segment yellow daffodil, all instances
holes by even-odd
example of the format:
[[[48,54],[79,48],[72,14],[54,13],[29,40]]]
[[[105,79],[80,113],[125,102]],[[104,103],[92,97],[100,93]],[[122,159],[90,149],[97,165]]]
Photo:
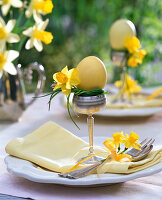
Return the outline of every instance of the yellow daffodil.
[[[125,138],[123,132],[123,130],[120,134],[119,132],[113,134],[112,137],[113,135],[113,139],[108,138],[107,140],[106,138],[106,142],[107,142],[114,146],[114,144],[116,148],[117,146],[117,149],[120,145],[120,143],[124,143],[124,140],[123,139]]]
[[[140,42],[138,38],[134,36],[132,37],[127,37],[124,43],[125,48],[128,49],[129,52],[132,53],[136,51],[140,48]]]
[[[127,65],[130,67],[137,67],[139,63],[140,65],[142,62],[142,60],[138,58],[134,55],[133,55],[131,56],[130,56],[127,62]]]
[[[19,52],[12,50],[8,51],[5,51],[0,53],[0,77],[2,76],[3,72],[3,70],[7,72],[12,75],[16,75],[17,73],[16,69],[13,63],[11,62],[14,60],[19,56]]]
[[[127,158],[128,160],[126,161],[131,162],[132,161],[132,157],[130,155],[126,154],[119,154],[116,152],[116,148],[115,148],[110,144],[109,143],[107,140],[103,143],[105,146],[110,152],[109,156],[106,158],[109,159],[111,158],[110,162],[111,161],[123,162],[122,161],[122,159]]]
[[[127,73],[126,76],[124,87],[124,91],[126,94],[128,96],[132,94],[140,92],[142,89],[142,87],[138,85],[138,82],[137,81],[132,79]],[[123,85],[121,79],[120,81],[116,81],[115,84],[116,87],[121,88],[122,86]]]
[[[145,56],[146,55],[146,51],[143,49],[139,50],[138,49],[135,53],[135,56],[142,60]]]
[[[137,142],[138,138],[139,140],[139,136],[135,133],[132,131],[131,130],[130,137],[127,133],[126,135],[125,142],[125,147],[128,148],[132,147],[138,150],[141,150],[140,146],[142,145],[138,143]]]
[[[15,25],[16,21],[17,20],[9,20],[7,24],[6,25],[4,21],[0,16],[0,51],[2,51],[6,48],[5,47],[6,42],[10,43],[14,43],[19,42],[20,39],[18,35],[10,32],[13,30],[13,29]]]
[[[77,86],[79,84],[79,80],[78,71],[76,68],[69,70],[68,69],[67,65],[62,71],[54,74],[53,77],[54,81],[57,83],[55,87],[54,86],[54,90],[55,90],[59,88],[61,88],[62,91],[64,95],[69,95],[71,91],[71,87],[73,86]]]
[[[141,64],[143,59],[146,54],[146,51],[143,49],[139,50],[138,50],[131,55],[128,60],[127,65],[131,67],[137,67],[139,63],[140,64]]]
[[[26,49],[30,49],[34,46],[39,52],[43,50],[43,47],[42,42],[46,44],[50,44],[52,42],[53,38],[53,36],[51,32],[44,31],[46,28],[48,24],[49,20],[48,19],[45,21],[40,21],[40,22],[35,24],[34,26],[27,29],[23,32],[23,34],[31,38],[27,41],[27,42],[25,46]]]
[[[6,16],[7,15],[9,11],[11,6],[16,8],[20,8],[24,5],[23,4],[21,0],[0,0],[1,10],[3,15]]]
[[[32,16],[32,14],[34,18],[37,22],[37,20],[41,20],[42,19],[41,14],[44,15],[48,14],[52,12],[53,6],[52,0],[31,0],[30,4],[27,10],[26,11],[26,17],[28,17],[28,18]]]

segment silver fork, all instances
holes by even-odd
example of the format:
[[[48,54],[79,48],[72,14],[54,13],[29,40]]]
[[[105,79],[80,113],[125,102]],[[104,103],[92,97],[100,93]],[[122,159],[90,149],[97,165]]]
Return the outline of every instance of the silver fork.
[[[141,160],[146,157],[153,148],[153,144],[155,140],[156,139],[150,139],[146,138],[139,144],[143,145],[141,146],[141,150],[137,150],[133,148],[131,150],[124,152],[127,154],[131,155],[132,157],[132,161],[135,162]],[[100,166],[103,162],[103,160],[99,161],[98,161],[91,165],[87,167],[86,167],[80,169],[65,173],[60,173],[58,174],[60,177],[72,179],[77,179],[86,176],[92,172]],[[110,160],[109,157],[106,161],[108,162]]]

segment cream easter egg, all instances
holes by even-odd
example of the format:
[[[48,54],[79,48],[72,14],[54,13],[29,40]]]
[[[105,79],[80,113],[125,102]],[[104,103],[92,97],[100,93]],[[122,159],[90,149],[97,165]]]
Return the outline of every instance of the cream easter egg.
[[[80,84],[76,87],[87,91],[90,91],[94,89],[103,89],[106,83],[107,77],[107,75],[104,63],[98,58],[94,56],[89,56],[85,58],[84,58],[78,65],[77,67],[79,75]]]
[[[125,48],[124,46],[124,42],[125,42],[127,36],[131,37],[136,35],[136,30],[134,24],[129,20],[124,19],[120,19],[120,20],[115,21],[112,25],[109,32],[109,36],[110,44],[112,48],[117,50],[121,50]]]

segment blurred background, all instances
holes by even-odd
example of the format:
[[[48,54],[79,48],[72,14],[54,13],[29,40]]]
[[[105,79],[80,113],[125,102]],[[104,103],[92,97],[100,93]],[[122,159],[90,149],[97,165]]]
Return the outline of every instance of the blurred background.
[[[45,91],[49,91],[52,81],[52,75],[67,65],[70,68],[76,67],[80,60],[87,56],[92,55],[99,57],[105,64],[108,74],[108,83],[111,83],[120,78],[115,75],[115,72],[120,69],[117,67],[113,66],[110,59],[110,48],[108,36],[109,29],[114,21],[120,18],[126,18],[130,20],[135,24],[137,31],[137,36],[140,40],[142,44],[142,47],[146,49],[147,53],[142,65],[136,68],[129,69],[131,74],[137,79],[142,86],[154,86],[162,84],[162,0],[102,0],[102,1],[98,0],[53,0],[54,6],[52,15],[46,16],[50,18],[50,23],[47,30],[52,32],[54,36],[53,44],[46,46],[44,44],[44,49],[40,54],[34,49],[28,51],[24,49],[19,58],[19,63],[21,63],[24,68],[29,64],[29,59],[30,57],[30,62],[37,61],[42,64],[45,68],[47,80],[46,83]],[[32,87],[28,87],[28,92],[32,92],[34,87],[34,83]]]

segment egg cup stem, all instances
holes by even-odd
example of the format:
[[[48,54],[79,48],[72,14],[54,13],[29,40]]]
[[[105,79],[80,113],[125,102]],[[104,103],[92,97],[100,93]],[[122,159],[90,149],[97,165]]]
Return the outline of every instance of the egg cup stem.
[[[90,154],[94,154],[93,141],[93,133],[94,121],[94,117],[93,119],[92,114],[90,114],[89,116],[88,114],[87,121],[88,128],[89,140],[89,150]]]

